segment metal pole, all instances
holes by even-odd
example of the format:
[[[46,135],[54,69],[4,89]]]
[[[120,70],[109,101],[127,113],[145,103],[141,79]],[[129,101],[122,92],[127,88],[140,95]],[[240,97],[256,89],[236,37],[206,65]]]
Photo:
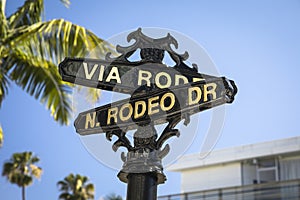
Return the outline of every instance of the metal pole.
[[[127,195],[127,200],[156,200],[157,198],[157,177],[156,173],[133,173],[128,175]]]
[[[162,158],[167,154],[169,150],[169,146],[168,146],[161,150],[159,145],[157,145],[157,134],[155,129],[152,124],[148,126],[138,127],[137,131],[134,134],[134,147],[127,146],[129,151],[125,157],[125,153],[121,153],[121,157],[124,163],[121,171],[119,172],[118,177],[122,182],[127,183],[127,200],[157,200],[157,185],[165,182],[166,178],[163,173]]]

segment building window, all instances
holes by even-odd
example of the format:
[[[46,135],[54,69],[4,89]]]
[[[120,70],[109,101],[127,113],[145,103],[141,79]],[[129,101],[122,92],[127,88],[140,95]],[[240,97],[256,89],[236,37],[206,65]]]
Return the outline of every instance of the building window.
[[[299,156],[297,157],[289,157],[281,158],[280,161],[280,179],[283,180],[287,180],[300,179],[300,158]]]
[[[257,183],[265,183],[269,182],[278,181],[279,180],[278,171],[278,162],[276,158],[269,158],[267,159],[261,159],[257,160],[256,170],[257,176]]]

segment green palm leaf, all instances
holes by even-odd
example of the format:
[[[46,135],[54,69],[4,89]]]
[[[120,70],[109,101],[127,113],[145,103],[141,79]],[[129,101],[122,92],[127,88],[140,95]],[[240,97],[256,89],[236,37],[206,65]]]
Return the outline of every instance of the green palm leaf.
[[[67,124],[71,114],[70,99],[71,87],[66,83],[61,81],[61,77],[58,73],[57,66],[65,57],[80,56],[84,56],[90,51],[102,52],[102,55],[110,49],[110,46],[96,36],[91,32],[79,26],[65,20],[59,19],[37,24],[27,27],[23,27],[14,32],[10,37],[14,38],[13,44],[10,44],[9,53],[9,57],[3,64],[3,69],[10,72],[9,75],[10,79],[14,81],[27,92],[33,96],[46,106],[50,111],[55,120],[62,124]],[[95,98],[99,97],[99,91],[91,95]],[[5,84],[2,84],[4,89]]]
[[[7,92],[8,94],[9,83],[9,79],[7,75],[7,71],[4,68],[0,67],[0,107],[1,107],[1,103],[6,96]],[[0,61],[0,65],[1,67],[1,59]]]
[[[69,8],[70,4],[71,4],[70,0],[59,0],[68,8]]]
[[[10,43],[10,48],[18,48],[26,50],[30,49],[34,53],[42,58],[50,61],[57,64],[63,60],[67,56],[71,57],[76,56],[87,56],[88,52],[95,51],[99,53],[98,57],[101,55],[105,56],[105,52],[112,51],[112,47],[107,43],[106,43],[91,32],[82,27],[69,22],[62,19],[56,19],[47,22],[41,23],[37,23],[33,25],[19,28],[14,31],[10,33],[9,37],[14,38],[13,43],[14,44]]]
[[[114,194],[116,193],[111,193],[111,194],[106,196],[104,199],[107,200],[122,200],[122,197],[119,195]]]
[[[42,18],[42,14],[44,9],[44,1],[42,0],[26,0],[23,6],[21,7],[13,14],[8,18],[9,26],[11,29],[26,25],[31,25],[35,23],[41,22]]]
[[[6,51],[5,50],[5,46],[4,48],[3,43],[7,36],[8,32],[8,23],[5,14],[5,7],[6,1],[4,0],[0,0],[0,42],[0,106],[1,108],[1,103],[5,97],[8,92],[8,89],[9,83],[7,75],[7,71],[5,70],[1,67],[2,63],[3,62],[1,58],[3,58]],[[1,141],[0,139],[0,143],[1,145]]]
[[[68,200],[72,198],[70,194],[68,193],[62,193],[59,195],[59,199]]]
[[[93,199],[94,199],[94,195],[95,189],[93,184],[88,184],[88,186],[87,184],[85,188],[87,195],[87,197]]]
[[[39,159],[35,156],[32,156],[32,152],[24,152],[22,153],[17,153],[13,154],[9,161],[5,163],[4,163],[2,171],[2,176],[5,176],[11,183],[16,184],[20,187],[25,187],[33,183],[33,177],[40,178],[42,172],[41,168],[34,165],[35,162],[38,162]]]
[[[88,182],[88,178],[79,174],[75,175],[71,173],[61,181],[60,180],[57,184],[59,188],[59,189],[62,193],[59,195],[59,199],[66,200],[87,200],[94,199],[94,194],[95,188],[94,190],[94,185],[90,183],[86,183]]]
[[[47,108],[51,111],[51,115],[55,118],[54,119],[62,124],[67,124],[69,116],[71,111],[70,106],[69,97],[71,90],[61,80],[56,68],[55,64],[45,61],[41,61],[32,56],[30,57],[20,51],[15,54],[12,54],[9,61],[13,66],[11,69],[12,71],[10,75],[11,80],[15,81],[17,85],[21,86],[24,90],[37,99],[39,99],[41,103],[45,104]],[[45,65],[49,67],[40,67]]]
[[[0,107],[7,94],[10,82],[14,82],[35,98],[37,99],[49,109],[55,120],[62,124],[68,124],[68,120],[71,112],[70,103],[70,96],[72,85],[62,81],[57,69],[57,65],[66,57],[86,57],[92,50],[94,59],[100,56],[104,56],[108,52],[112,52],[112,47],[90,31],[80,26],[71,23],[62,19],[56,19],[45,22],[42,22],[42,15],[44,7],[44,0],[25,0],[24,5],[17,10],[17,11],[7,18],[5,14],[5,8],[6,0],[0,0],[0,97]],[[99,91],[92,90],[91,97],[96,101],[99,97]],[[60,0],[67,6],[70,4],[70,0]],[[0,136],[0,145],[2,138]]]
[[[4,0],[0,0],[0,22],[1,20],[0,28],[1,26],[0,31],[0,43],[2,39],[6,37],[8,30],[8,24],[5,14],[5,5],[6,1]],[[1,49],[0,51],[0,56],[1,54]]]

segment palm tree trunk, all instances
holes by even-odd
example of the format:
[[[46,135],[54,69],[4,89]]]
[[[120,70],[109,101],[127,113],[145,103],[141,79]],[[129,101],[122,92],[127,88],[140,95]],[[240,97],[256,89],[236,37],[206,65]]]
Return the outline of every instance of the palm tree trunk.
[[[25,186],[22,186],[22,200],[25,200]]]

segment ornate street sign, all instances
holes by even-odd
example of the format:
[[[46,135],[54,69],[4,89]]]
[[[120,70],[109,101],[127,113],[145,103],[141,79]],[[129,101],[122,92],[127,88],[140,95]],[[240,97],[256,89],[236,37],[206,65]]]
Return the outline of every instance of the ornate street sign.
[[[79,114],[74,123],[77,132],[82,135],[105,133],[107,139],[111,141],[113,135],[118,137],[113,146],[114,152],[121,146],[128,148],[127,156],[122,152],[123,167],[118,176],[121,181],[128,183],[127,200],[143,199],[150,200],[156,199],[156,185],[163,183],[166,179],[164,174],[161,160],[169,151],[169,145],[162,146],[166,140],[173,136],[179,136],[179,131],[174,127],[183,119],[185,126],[190,122],[190,115],[227,103],[232,103],[237,92],[235,82],[224,77],[217,77],[200,73],[196,64],[189,66],[185,63],[189,56],[187,52],[180,54],[176,53],[171,47],[172,44],[177,50],[178,45],[176,40],[169,33],[165,38],[154,39],[146,36],[139,29],[128,35],[127,41],[136,40],[130,47],[115,46],[119,56],[113,58],[111,53],[107,54],[104,59],[66,58],[59,66],[59,71],[64,81],[90,87],[128,94],[132,97],[86,111]],[[172,67],[168,66],[162,61],[167,53],[176,64]],[[160,135],[156,133],[155,125],[168,123]],[[130,61],[130,57],[140,50],[140,61]],[[125,136],[128,130],[135,130],[133,137],[133,143]]]

